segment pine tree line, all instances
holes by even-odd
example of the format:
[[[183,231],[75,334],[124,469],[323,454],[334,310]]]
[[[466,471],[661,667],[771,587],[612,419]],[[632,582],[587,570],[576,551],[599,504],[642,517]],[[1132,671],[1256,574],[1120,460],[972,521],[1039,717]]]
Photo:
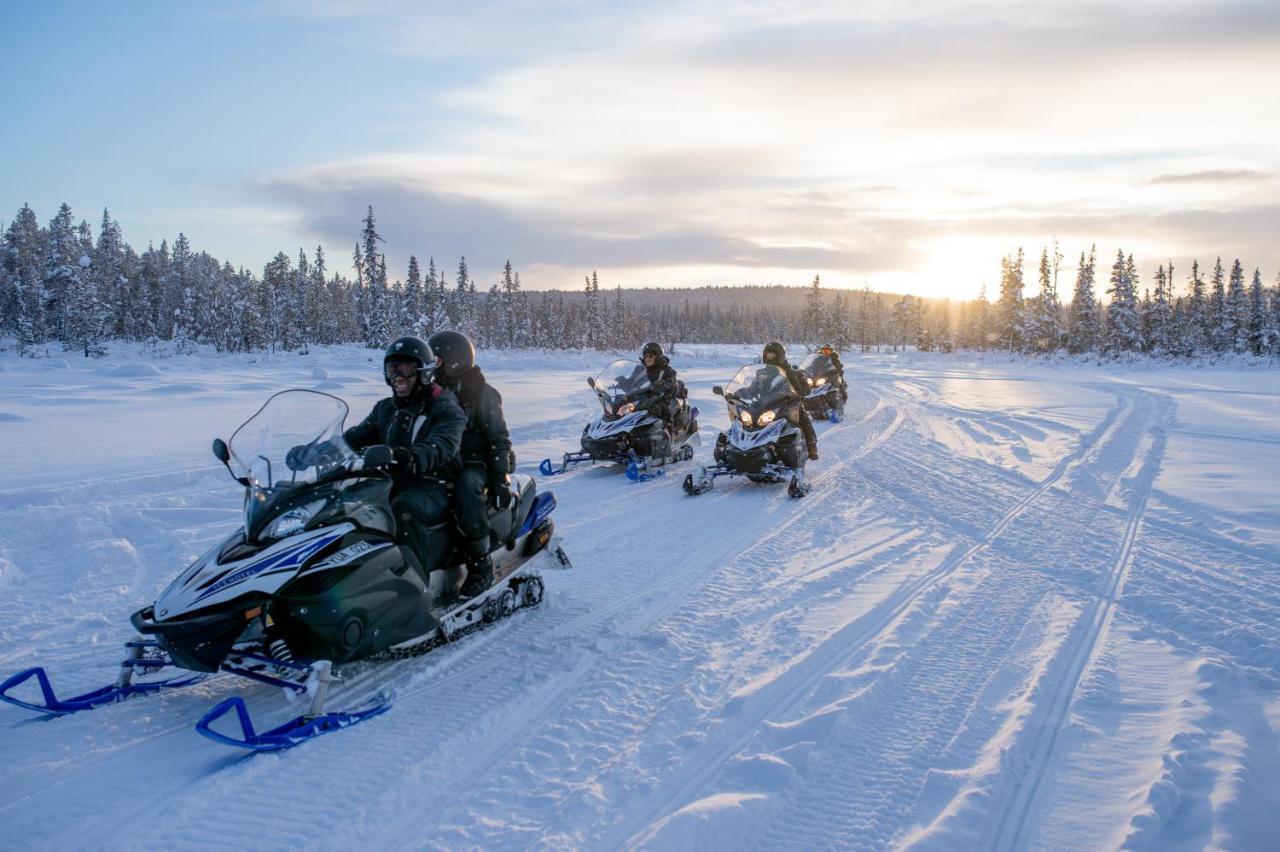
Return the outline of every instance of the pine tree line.
[[[76,224],[66,204],[45,227],[24,204],[0,243],[0,335],[15,337],[19,352],[33,353],[55,342],[88,356],[101,354],[108,339],[135,341],[185,352],[202,343],[222,351],[305,350],[310,343],[361,343],[378,349],[397,335],[454,328],[470,335],[480,347],[637,349],[644,341],[703,343],[758,343],[772,339],[832,344],[843,351],[911,347],[922,350],[997,349],[1030,354],[1055,352],[1189,356],[1223,353],[1280,354],[1280,282],[1267,289],[1256,269],[1248,285],[1239,259],[1227,273],[1219,258],[1207,282],[1194,262],[1183,295],[1176,295],[1173,264],[1159,265],[1152,290],[1142,290],[1132,254],[1118,253],[1107,282],[1105,306],[1095,296],[1097,248],[1081,254],[1071,302],[1063,304],[1058,289],[1063,257],[1056,244],[1041,251],[1037,294],[1025,296],[1024,252],[1002,258],[999,299],[958,302],[862,291],[824,290],[816,275],[807,291],[785,286],[602,291],[594,271],[579,291],[525,291],[509,260],[489,288],[479,288],[464,256],[451,276],[429,256],[425,270],[413,255],[404,280],[390,280],[373,209],[369,208],[352,255],[353,278],[329,270],[324,251],[277,254],[258,275],[193,250],[184,234],[138,253],[124,240],[118,223],[104,210],[96,241],[87,221]]]

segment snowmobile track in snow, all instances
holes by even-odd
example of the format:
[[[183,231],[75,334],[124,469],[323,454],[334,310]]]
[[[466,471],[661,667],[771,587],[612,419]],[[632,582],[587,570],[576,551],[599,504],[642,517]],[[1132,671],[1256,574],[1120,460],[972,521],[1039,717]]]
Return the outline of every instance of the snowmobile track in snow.
[[[935,568],[906,583],[864,615],[833,634],[771,682],[767,691],[739,698],[725,727],[716,733],[712,744],[689,756],[682,771],[665,785],[667,792],[643,807],[638,818],[634,815],[616,829],[601,843],[602,848],[643,845],[646,836],[636,836],[661,817],[694,800],[697,794],[757,732],[760,725],[770,719],[783,718],[800,705],[823,678],[843,661],[856,657],[871,642],[895,624],[925,594],[982,551],[991,546],[1033,504],[1058,484],[1072,466],[1112,435],[1128,407],[1122,398],[1092,434],[1082,439],[1074,451],[1063,457],[1041,483],[1001,517],[980,540],[967,547],[959,546]],[[894,429],[903,421],[903,412],[895,410]]]

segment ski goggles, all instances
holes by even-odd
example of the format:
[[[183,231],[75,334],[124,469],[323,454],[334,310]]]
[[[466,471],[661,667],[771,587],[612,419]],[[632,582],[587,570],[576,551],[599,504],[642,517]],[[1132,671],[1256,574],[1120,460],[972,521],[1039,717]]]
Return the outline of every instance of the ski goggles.
[[[384,365],[384,371],[386,378],[391,379],[398,377],[408,378],[418,374],[421,368],[416,362],[389,362]]]

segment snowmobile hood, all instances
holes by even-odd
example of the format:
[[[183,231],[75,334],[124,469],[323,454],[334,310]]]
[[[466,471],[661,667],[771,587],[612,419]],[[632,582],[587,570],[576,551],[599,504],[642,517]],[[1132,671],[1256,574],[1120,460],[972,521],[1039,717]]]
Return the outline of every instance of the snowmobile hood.
[[[605,438],[631,431],[640,426],[655,422],[658,418],[643,410],[633,412],[615,420],[607,420],[602,416],[597,417],[587,428],[586,436],[595,439]]]
[[[729,429],[729,443],[736,448],[743,450],[751,450],[775,442],[781,438],[786,428],[792,424],[784,418],[779,418],[764,428],[751,430],[746,429],[740,422],[735,421]]]
[[[222,544],[213,548],[182,573],[162,594],[155,603],[155,616],[158,621],[175,618],[227,602],[250,593],[273,594],[285,583],[294,578],[312,557],[356,528],[350,522],[308,531],[283,539],[268,547],[242,559],[219,564],[217,560]]]

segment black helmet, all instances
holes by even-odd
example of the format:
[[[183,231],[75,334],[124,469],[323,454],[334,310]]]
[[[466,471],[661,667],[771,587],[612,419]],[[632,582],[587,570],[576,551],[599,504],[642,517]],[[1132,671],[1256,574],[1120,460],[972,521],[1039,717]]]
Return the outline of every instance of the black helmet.
[[[764,347],[761,360],[765,363],[772,363],[776,365],[780,365],[786,361],[786,353],[784,345],[777,341],[771,341]]]
[[[384,379],[388,385],[392,384],[391,379],[386,377],[385,372],[387,363],[411,361],[418,363],[420,381],[425,384],[430,381],[431,375],[436,365],[436,360],[431,348],[427,342],[418,337],[409,335],[398,338],[389,345],[384,354]]]
[[[659,343],[652,341],[645,343],[641,351],[641,359],[652,354],[655,358],[659,358],[663,357],[664,353],[663,349]]]
[[[446,376],[454,380],[475,366],[475,349],[473,343],[466,335],[456,331],[447,330],[434,333],[429,339],[429,345],[434,354],[444,360],[441,368]]]

